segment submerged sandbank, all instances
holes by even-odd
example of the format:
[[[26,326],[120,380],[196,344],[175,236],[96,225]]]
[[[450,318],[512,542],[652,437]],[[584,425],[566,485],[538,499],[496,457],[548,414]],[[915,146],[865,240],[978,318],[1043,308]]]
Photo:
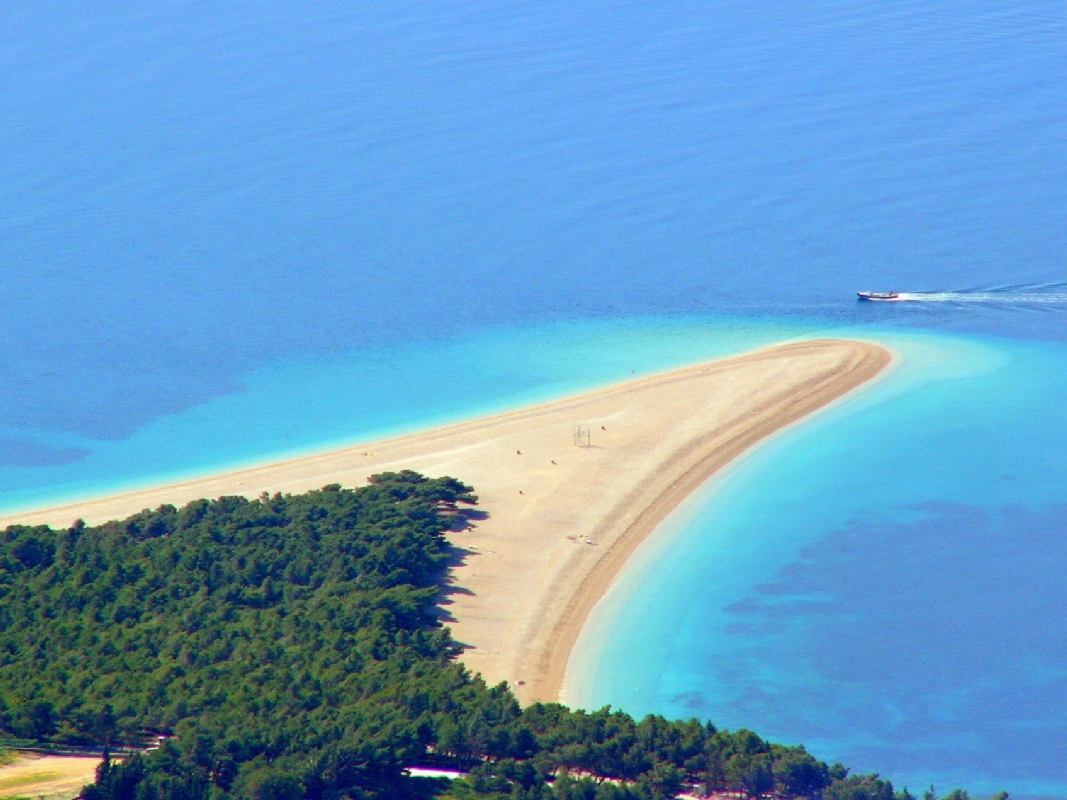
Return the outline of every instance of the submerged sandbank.
[[[123,516],[164,503],[179,504],[202,497],[303,491],[334,482],[360,486],[371,473],[409,468],[431,475],[451,474],[475,486],[485,518],[451,537],[462,556],[451,572],[453,584],[443,605],[456,639],[468,647],[462,660],[490,682],[509,681],[523,701],[556,699],[569,653],[588,613],[635,548],[682,499],[724,464],[772,433],[831,402],[877,375],[892,360],[888,350],[870,343],[839,340],[813,340],[786,344],[630,381],[545,404],[416,433],[189,480],[0,518],[0,526],[20,522],[67,526],[77,517],[92,523]],[[576,441],[576,426],[586,432]]]

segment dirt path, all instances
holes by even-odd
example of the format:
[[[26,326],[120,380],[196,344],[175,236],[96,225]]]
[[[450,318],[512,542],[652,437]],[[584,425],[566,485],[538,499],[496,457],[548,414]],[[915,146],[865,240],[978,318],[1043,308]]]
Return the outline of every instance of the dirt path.
[[[47,798],[58,800],[66,800],[77,796],[81,788],[92,781],[100,759],[95,757],[40,755],[21,755],[9,764],[0,765],[0,798],[18,797]]]

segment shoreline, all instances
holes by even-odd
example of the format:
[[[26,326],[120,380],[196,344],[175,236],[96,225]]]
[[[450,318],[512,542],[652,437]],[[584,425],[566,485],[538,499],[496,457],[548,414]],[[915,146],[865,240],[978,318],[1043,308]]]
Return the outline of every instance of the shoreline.
[[[544,677],[542,686],[549,699],[559,699],[565,684],[567,668],[577,640],[593,609],[611,588],[629,560],[675,509],[717,473],[728,467],[751,449],[793,426],[807,421],[814,415],[844,400],[851,394],[881,375],[893,362],[893,354],[880,347],[846,371],[843,382],[834,381],[834,386],[814,387],[812,393],[799,397],[786,414],[760,425],[742,426],[726,445],[708,447],[706,439],[693,445],[702,452],[700,458],[645,507],[634,522],[622,532],[615,544],[586,576],[564,617],[558,622],[552,638],[542,658]]]
[[[507,680],[522,702],[557,699],[572,647],[586,618],[636,548],[679,503],[718,470],[771,435],[834,402],[881,373],[893,358],[887,349],[866,341],[820,339],[795,341],[630,380],[545,403],[399,436],[53,507],[0,516],[0,528],[14,523],[68,525],[79,517],[91,523],[127,516],[166,503],[177,505],[203,497],[304,491],[332,483],[358,487],[372,473],[410,468],[432,476],[448,474],[474,486],[482,516],[469,529],[448,535],[457,555],[441,600],[442,618],[465,649],[460,660],[491,683]],[[591,438],[588,448],[575,446],[574,428],[584,424]]]

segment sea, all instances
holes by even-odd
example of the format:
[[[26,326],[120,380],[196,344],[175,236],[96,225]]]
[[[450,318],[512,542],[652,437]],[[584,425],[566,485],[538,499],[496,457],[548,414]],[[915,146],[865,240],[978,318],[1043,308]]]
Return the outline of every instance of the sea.
[[[708,719],[725,728],[744,727],[921,792],[931,785],[1034,799],[1067,798],[1067,5],[1039,0],[758,3],[437,0],[433,2],[70,2],[17,0],[0,5],[0,505],[4,513],[305,452],[505,409],[787,339],[845,335],[887,343],[898,359],[876,384],[775,437],[711,480],[659,528],[594,612],[572,657],[565,694],[574,705]],[[902,291],[906,303],[857,303],[856,289]]]

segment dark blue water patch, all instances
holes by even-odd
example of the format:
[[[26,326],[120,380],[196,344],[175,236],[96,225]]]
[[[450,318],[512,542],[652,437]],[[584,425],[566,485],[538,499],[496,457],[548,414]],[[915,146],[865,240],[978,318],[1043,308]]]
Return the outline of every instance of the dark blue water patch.
[[[800,558],[730,609],[734,648],[712,671],[739,692],[731,701],[730,717],[767,721],[781,736],[828,743],[846,763],[912,774],[945,774],[1067,781],[1067,767],[1061,751],[1048,743],[1067,739],[1067,618],[1062,611],[1067,572],[1067,507],[986,509],[930,503],[915,520],[891,525],[866,517],[808,547]],[[788,719],[775,714],[778,707],[795,713]]]
[[[87,456],[89,451],[82,448],[56,448],[11,437],[0,437],[0,466],[35,467],[45,467],[73,463]]]
[[[255,360],[218,352],[206,357],[207,342],[200,347],[170,340],[152,342],[147,335],[134,343],[100,333],[80,335],[70,331],[60,338],[44,335],[21,337],[8,336],[0,347],[0,377],[8,389],[0,395],[0,418],[7,427],[75,434],[93,440],[122,440],[146,423],[158,417],[179,412],[242,388],[234,373],[237,368],[255,364]]]

